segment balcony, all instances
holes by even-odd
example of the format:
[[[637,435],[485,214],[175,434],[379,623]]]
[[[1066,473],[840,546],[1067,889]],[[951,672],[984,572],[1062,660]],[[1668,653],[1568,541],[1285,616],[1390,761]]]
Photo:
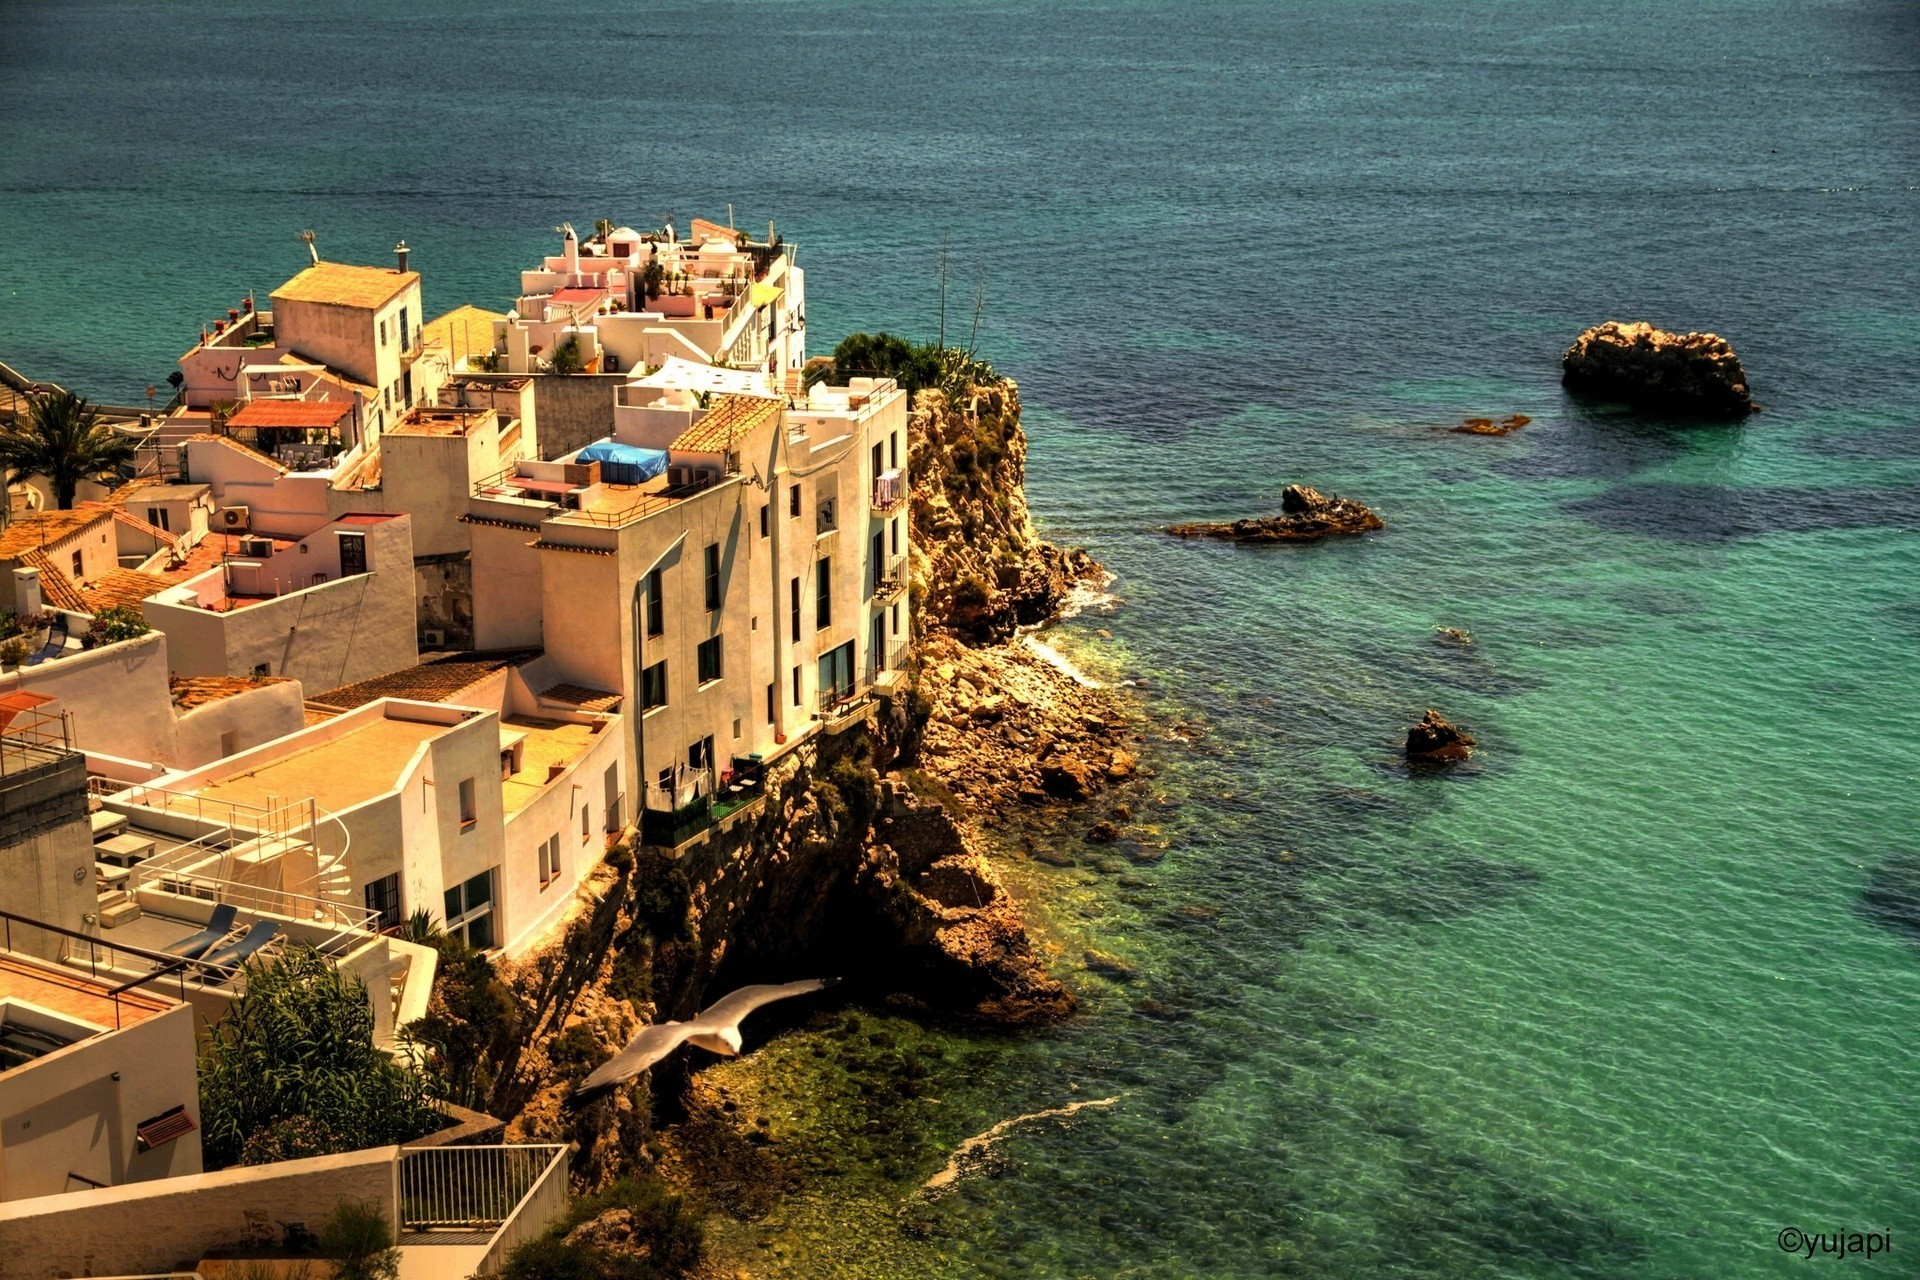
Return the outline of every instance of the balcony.
[[[896,469],[883,472],[875,478],[872,494],[872,509],[878,513],[890,513],[902,506],[907,499],[908,489],[905,474]]]
[[[646,783],[641,821],[642,843],[667,848],[677,847],[757,801],[764,795],[764,767],[756,760],[736,759],[729,771],[716,780],[711,770],[691,771],[671,789],[662,788],[655,782]]]
[[[908,578],[907,558],[903,555],[893,557],[875,567],[874,598],[878,601],[889,601],[899,596],[906,589]]]
[[[817,699],[816,718],[827,731],[838,732],[866,714],[871,688],[871,680],[850,680],[843,683],[826,686],[820,690]]]

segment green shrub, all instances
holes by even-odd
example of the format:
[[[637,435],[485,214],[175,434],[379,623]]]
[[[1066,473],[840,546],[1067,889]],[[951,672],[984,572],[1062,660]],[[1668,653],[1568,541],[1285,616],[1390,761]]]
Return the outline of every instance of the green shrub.
[[[144,617],[138,610],[130,606],[116,605],[104,609],[95,615],[90,634],[98,637],[100,643],[109,644],[140,637],[149,633],[151,629]]]
[[[295,943],[275,960],[248,963],[245,992],[211,1028],[198,1064],[204,1156],[211,1169],[234,1164],[248,1150],[266,1156],[275,1146],[274,1131],[297,1120],[304,1137],[327,1146],[326,1154],[413,1140],[441,1126],[445,1120],[427,1099],[433,1083],[425,1074],[400,1063],[373,1045],[373,1013],[361,981],[344,975],[310,946]]]
[[[33,646],[22,636],[14,636],[0,643],[0,662],[10,666],[18,666],[30,655]]]
[[[658,1177],[630,1177],[574,1202],[563,1219],[545,1235],[516,1247],[502,1272],[504,1280],[672,1280],[692,1274],[703,1263],[705,1248],[704,1230],[698,1212]],[[571,1244],[566,1238],[584,1224],[590,1223],[613,1210],[623,1210],[628,1216],[625,1222],[602,1231],[591,1230]]]
[[[984,607],[990,599],[990,593],[986,582],[978,574],[968,574],[954,587],[952,598],[956,605],[964,607]]]
[[[391,1224],[374,1203],[349,1201],[339,1204],[316,1237],[316,1245],[322,1256],[336,1264],[336,1280],[396,1280],[400,1259]]]
[[[570,337],[555,347],[549,358],[549,364],[553,373],[566,375],[577,374],[583,370],[584,363],[579,350],[577,339]]]
[[[440,955],[427,1013],[407,1029],[407,1040],[428,1050],[428,1065],[439,1096],[467,1107],[485,1109],[494,1083],[494,1071],[517,1030],[518,1007],[490,957],[472,948],[464,939],[438,930],[423,913],[407,925],[411,939],[433,947]]]

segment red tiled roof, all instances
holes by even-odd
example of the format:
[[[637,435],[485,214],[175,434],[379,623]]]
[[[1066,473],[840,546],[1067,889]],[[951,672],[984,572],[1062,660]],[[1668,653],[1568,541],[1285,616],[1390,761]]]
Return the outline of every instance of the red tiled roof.
[[[153,572],[167,584],[176,584],[220,565],[227,556],[239,556],[241,540],[266,540],[271,542],[276,553],[295,544],[292,540],[266,537],[258,534],[230,534],[219,532],[209,532],[193,546],[179,565],[168,564],[165,568]]]
[[[90,609],[88,603],[71,581],[43,552],[36,548],[20,554],[18,558],[22,564],[39,570],[42,601],[54,607],[72,612],[89,613]]]
[[[451,654],[351,685],[312,695],[308,702],[321,706],[349,710],[386,697],[433,702],[444,701],[502,668],[521,665],[539,656],[541,650],[518,650],[500,652]]]
[[[21,559],[23,553],[56,543],[111,517],[114,509],[105,503],[84,503],[70,510],[46,510],[22,515],[0,532],[0,561]]]
[[[287,677],[242,677],[222,676],[176,677],[169,677],[169,687],[174,707],[184,711],[232,696],[286,681]]]
[[[605,296],[607,291],[599,288],[577,287],[563,287],[551,295],[551,304],[563,306],[572,306],[594,302]]]
[[[259,428],[303,428],[328,429],[336,426],[353,412],[353,405],[347,401],[254,400],[244,405],[228,421],[229,427]]]
[[[172,584],[169,578],[141,571],[115,568],[96,580],[81,584],[80,596],[84,603],[84,612],[96,614],[103,609],[116,606],[130,607],[137,611],[139,602]],[[46,574],[42,571],[43,595]]]

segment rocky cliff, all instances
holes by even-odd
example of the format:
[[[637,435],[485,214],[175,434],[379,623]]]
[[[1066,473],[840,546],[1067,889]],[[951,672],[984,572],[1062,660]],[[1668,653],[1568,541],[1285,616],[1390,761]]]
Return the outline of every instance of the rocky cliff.
[[[917,394],[909,425],[914,533],[913,584],[921,621],[929,631],[947,631],[973,642],[1003,641],[1019,626],[1041,623],[1055,615],[1076,581],[1099,575],[1100,570],[1083,551],[1059,549],[1041,540],[1033,527],[1024,492],[1026,447],[1016,383],[1002,379],[951,399],[936,389]]]
[[[1715,334],[1692,332],[1681,334],[1661,330],[1645,322],[1625,323],[1610,321],[1583,331],[1563,355],[1563,384],[1574,391],[1624,400],[1639,406],[1705,417],[1739,417],[1758,410],[1750,395],[1743,366],[1727,340]]]
[[[1041,1022],[1072,1012],[1073,995],[1048,975],[970,820],[965,799],[1027,798],[1039,804],[1070,803],[1134,771],[1122,716],[1106,699],[1021,646],[994,642],[1058,609],[1074,578],[1098,571],[1085,556],[1049,548],[1032,530],[1022,488],[1025,442],[1012,383],[976,387],[960,405],[924,392],[912,415],[915,633],[922,638],[909,682],[878,700],[869,719],[813,738],[770,767],[766,796],[675,857],[623,845],[613,850],[580,893],[569,920],[534,954],[497,970],[477,956],[446,964],[422,1038],[454,1076],[462,1099],[509,1120],[510,1139],[563,1139],[576,1143],[575,1172],[591,1186],[647,1164],[652,1099],[676,1097],[686,1061],[673,1058],[638,1083],[577,1107],[573,1085],[646,1022],[689,1015],[736,984],[817,974],[847,977],[846,994],[1007,1026]],[[991,739],[969,732],[976,719],[1002,727]],[[994,684],[1002,703],[979,696],[982,682]]]

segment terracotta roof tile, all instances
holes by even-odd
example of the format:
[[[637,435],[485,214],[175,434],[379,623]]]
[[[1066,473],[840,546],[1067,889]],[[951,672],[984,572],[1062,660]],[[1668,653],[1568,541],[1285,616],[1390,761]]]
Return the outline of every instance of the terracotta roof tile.
[[[169,578],[152,573],[116,568],[94,581],[81,584],[79,595],[84,604],[84,612],[96,614],[103,609],[116,606],[130,607],[138,611],[139,602],[172,584]],[[46,574],[42,571],[43,595]]]
[[[517,650],[485,653],[464,653],[450,654],[361,682],[312,695],[310,702],[346,711],[386,697],[432,702],[445,701],[482,679],[506,667],[521,665],[540,655],[541,650]]]
[[[321,262],[302,271],[273,292],[272,299],[339,305],[363,309],[377,309],[420,281],[418,273],[390,268]]]
[[[587,711],[603,712],[616,709],[622,700],[620,694],[599,689],[567,683],[558,683],[538,694],[540,700],[574,706]]]
[[[334,429],[354,411],[351,401],[303,401],[262,399],[245,403],[228,421],[228,427]]]
[[[257,689],[288,681],[286,677],[244,677],[222,676],[176,677],[169,677],[169,687],[174,707],[184,711]]]
[[[719,452],[765,423],[779,412],[783,401],[771,398],[731,394],[718,397],[710,411],[677,437],[670,447],[679,450]]]
[[[20,559],[27,550],[39,550],[112,517],[115,508],[103,503],[84,503],[70,510],[50,510],[31,513],[17,518],[0,533],[0,561]]]
[[[47,605],[72,612],[89,613],[90,609],[88,603],[64,572],[53,563],[43,552],[36,548],[22,553],[17,557],[22,564],[39,570],[42,600]]]

